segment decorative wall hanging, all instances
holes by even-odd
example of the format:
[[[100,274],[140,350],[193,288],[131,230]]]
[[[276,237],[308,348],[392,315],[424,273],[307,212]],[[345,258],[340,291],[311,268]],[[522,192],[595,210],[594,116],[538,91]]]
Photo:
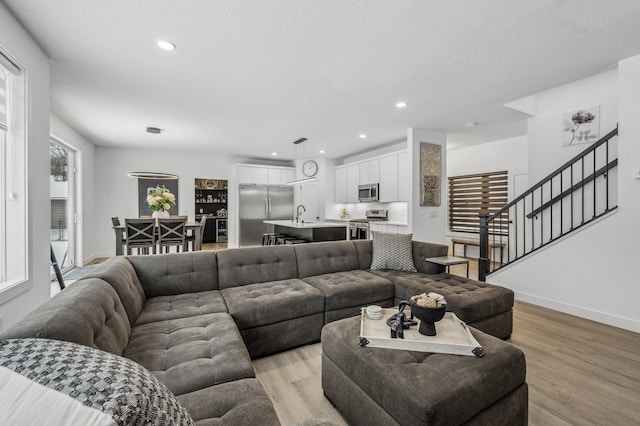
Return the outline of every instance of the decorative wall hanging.
[[[179,210],[178,205],[178,178],[169,180],[165,179],[155,179],[139,178],[138,181],[139,216],[150,216],[151,212],[147,200],[147,195],[150,189],[152,190],[158,186],[162,187],[163,186],[175,196],[175,205],[173,205],[169,211],[169,215],[178,215]]]
[[[420,144],[420,206],[441,206],[441,145],[422,142]]]
[[[600,136],[600,106],[593,106],[595,107],[586,108],[563,114],[563,145],[568,146],[583,143],[589,143],[597,141]]]

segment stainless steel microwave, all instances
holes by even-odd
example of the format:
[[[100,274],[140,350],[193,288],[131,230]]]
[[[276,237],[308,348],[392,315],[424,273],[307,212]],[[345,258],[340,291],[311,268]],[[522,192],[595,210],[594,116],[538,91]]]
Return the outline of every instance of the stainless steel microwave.
[[[368,184],[364,185],[358,185],[358,200],[361,202],[369,202],[378,201],[379,197],[378,196],[379,184]]]

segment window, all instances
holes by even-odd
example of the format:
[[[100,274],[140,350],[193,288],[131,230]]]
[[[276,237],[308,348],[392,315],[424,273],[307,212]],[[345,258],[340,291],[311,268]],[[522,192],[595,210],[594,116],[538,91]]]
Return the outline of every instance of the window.
[[[26,148],[26,89],[25,74],[4,53],[0,51],[0,291],[3,291],[27,279],[27,237]]]
[[[508,171],[488,173],[449,177],[449,231],[479,233],[479,212],[492,214],[508,203]],[[500,234],[507,232],[508,222],[505,216],[497,229]]]

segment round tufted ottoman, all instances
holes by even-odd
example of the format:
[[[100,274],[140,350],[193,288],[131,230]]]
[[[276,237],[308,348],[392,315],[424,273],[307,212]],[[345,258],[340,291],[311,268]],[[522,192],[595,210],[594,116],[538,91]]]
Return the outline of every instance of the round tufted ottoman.
[[[336,407],[351,425],[456,425],[463,424],[486,425],[526,425],[528,418],[528,388],[525,382],[526,370],[524,354],[515,346],[472,328],[472,334],[484,348],[485,356],[481,358],[455,355],[435,354],[366,347],[359,346],[360,318],[349,318],[325,325],[322,332],[322,384],[325,395]]]

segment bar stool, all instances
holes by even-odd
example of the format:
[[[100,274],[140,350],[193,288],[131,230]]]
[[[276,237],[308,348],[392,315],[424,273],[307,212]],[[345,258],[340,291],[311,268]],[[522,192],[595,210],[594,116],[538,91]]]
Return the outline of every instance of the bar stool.
[[[286,241],[296,239],[296,238],[291,236],[285,235],[280,235],[276,237],[276,245],[282,245],[286,244]]]
[[[285,241],[285,245],[289,245],[304,244],[309,242],[308,240],[300,239],[289,239]]]
[[[270,245],[274,245],[275,243],[275,239],[278,234],[276,233],[263,233],[262,244],[262,246]]]

